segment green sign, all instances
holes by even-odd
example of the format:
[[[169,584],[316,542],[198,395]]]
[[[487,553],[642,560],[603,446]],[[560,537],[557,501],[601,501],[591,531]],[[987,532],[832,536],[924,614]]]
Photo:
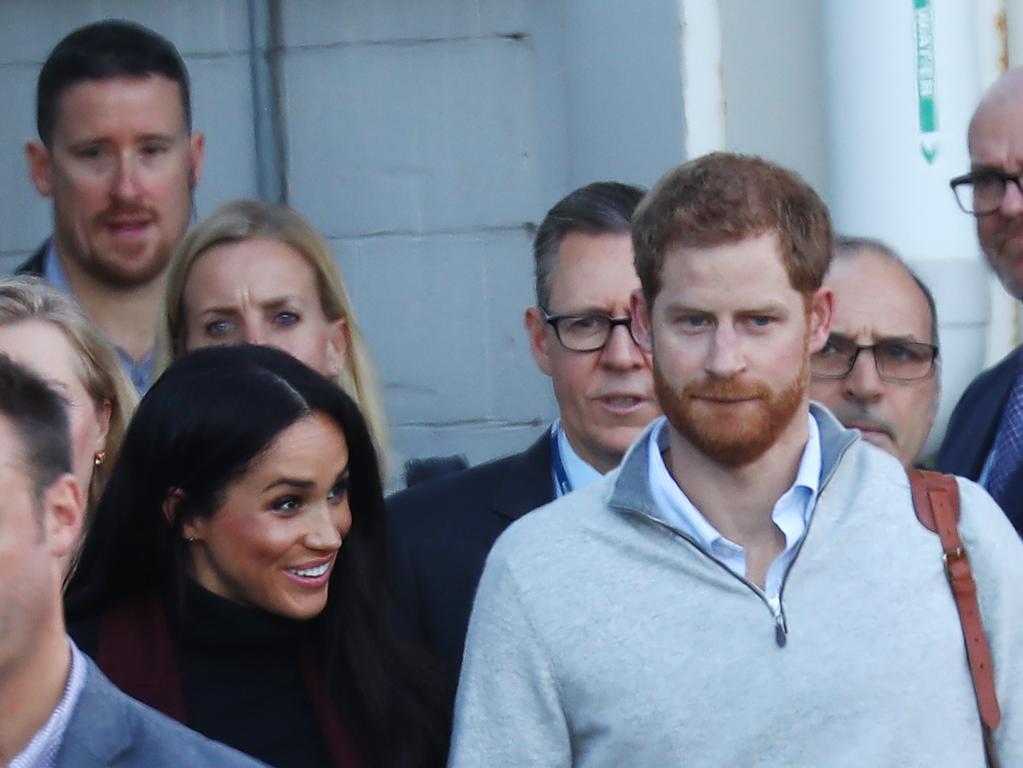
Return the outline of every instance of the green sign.
[[[921,134],[921,151],[926,161],[932,165],[938,150],[938,120],[935,89],[935,66],[933,24],[933,14],[930,0],[913,0],[915,21],[915,39],[919,129]]]

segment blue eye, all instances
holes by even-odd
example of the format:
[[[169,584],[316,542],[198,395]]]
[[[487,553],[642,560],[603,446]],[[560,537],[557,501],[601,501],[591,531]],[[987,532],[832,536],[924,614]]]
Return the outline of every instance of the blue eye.
[[[205,326],[205,331],[208,336],[213,337],[218,337],[223,336],[229,333],[233,330],[233,325],[230,321],[224,320],[216,320],[209,323]]]
[[[277,325],[282,325],[286,326],[293,325],[299,322],[300,318],[297,313],[289,311],[281,311],[274,315],[273,322]]]

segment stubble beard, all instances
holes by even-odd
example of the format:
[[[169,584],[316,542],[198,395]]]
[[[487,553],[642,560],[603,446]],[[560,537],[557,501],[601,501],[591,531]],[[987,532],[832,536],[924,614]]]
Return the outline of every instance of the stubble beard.
[[[154,253],[145,257],[145,264],[136,269],[123,269],[115,259],[108,258],[105,254],[92,254],[78,261],[83,271],[90,275],[97,282],[118,290],[129,290],[149,284],[161,276],[169,263],[170,251],[161,244],[157,244]]]
[[[760,380],[741,381],[734,379],[708,379],[687,384],[680,392],[667,381],[655,358],[653,368],[655,392],[669,423],[697,450],[716,463],[731,468],[746,466],[763,456],[776,442],[791,422],[805,396],[809,382],[809,357],[804,355],[803,362],[795,377],[781,389],[776,390]]]

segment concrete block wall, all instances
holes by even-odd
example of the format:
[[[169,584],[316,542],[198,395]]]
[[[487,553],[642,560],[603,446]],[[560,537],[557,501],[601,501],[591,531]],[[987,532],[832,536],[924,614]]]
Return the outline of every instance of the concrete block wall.
[[[391,422],[396,465],[411,457],[464,452],[474,463],[527,446],[556,413],[550,386],[531,361],[521,316],[532,300],[531,231],[553,202],[578,185],[605,178],[648,185],[683,156],[678,3],[674,0],[638,0],[628,6],[591,0],[289,0],[280,4],[288,200],[328,237],[351,292],[356,311],[381,372]],[[207,167],[196,197],[199,216],[226,199],[257,194],[248,41],[248,3],[243,0],[188,0],[172,4],[149,0],[6,0],[0,6],[0,85],[9,118],[0,125],[0,183],[0,266],[10,268],[38,245],[49,230],[49,205],[38,198],[26,178],[22,145],[33,134],[34,84],[39,66],[52,46],[70,29],[94,19],[117,16],[142,22],[174,41],[186,59],[193,80],[195,125],[207,134]]]
[[[475,462],[525,446],[555,413],[548,383],[532,363],[520,317],[531,300],[530,226],[547,210],[541,188],[556,186],[562,168],[539,165],[537,147],[547,139],[537,120],[536,78],[528,4],[520,0],[426,3],[403,0],[389,4],[326,1],[284,5],[284,89],[288,117],[287,155],[290,199],[329,238],[351,287],[360,322],[381,368],[397,458],[464,452]]]

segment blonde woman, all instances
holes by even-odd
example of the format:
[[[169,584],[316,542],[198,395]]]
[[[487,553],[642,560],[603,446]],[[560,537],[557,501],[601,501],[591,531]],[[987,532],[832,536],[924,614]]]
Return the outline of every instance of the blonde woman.
[[[74,300],[36,277],[24,276],[0,277],[0,352],[42,376],[65,400],[68,406],[73,452],[73,470],[87,499],[87,524],[103,490],[138,399],[135,389],[122,368],[115,352],[101,333],[85,316]]]
[[[327,242],[296,212],[288,207],[249,200],[229,201],[194,226],[178,244],[169,267],[165,302],[157,335],[156,373],[190,350],[214,345],[248,343],[277,347],[336,382],[354,399],[364,414],[380,457],[388,456],[387,428],[371,356],[356,322],[351,302]]]

